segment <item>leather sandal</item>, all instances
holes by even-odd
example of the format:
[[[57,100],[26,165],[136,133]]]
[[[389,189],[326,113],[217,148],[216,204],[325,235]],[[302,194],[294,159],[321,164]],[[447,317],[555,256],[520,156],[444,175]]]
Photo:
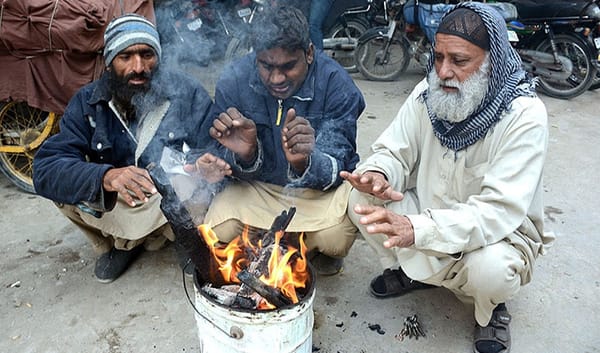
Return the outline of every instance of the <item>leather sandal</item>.
[[[493,312],[488,326],[483,327],[476,325],[474,337],[473,350],[474,353],[509,353],[511,346],[511,339],[509,325],[511,320],[511,316],[504,304],[499,304]]]
[[[400,296],[417,289],[421,289],[434,288],[435,286],[412,280],[404,272],[401,267],[393,270],[389,269],[384,270],[383,274],[376,277],[371,281],[369,288],[371,294],[378,298],[384,298]]]

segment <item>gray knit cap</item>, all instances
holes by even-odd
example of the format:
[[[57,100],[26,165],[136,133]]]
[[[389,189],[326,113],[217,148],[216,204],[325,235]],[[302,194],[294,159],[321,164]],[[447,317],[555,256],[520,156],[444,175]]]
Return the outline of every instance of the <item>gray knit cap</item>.
[[[126,14],[112,20],[107,27],[104,36],[104,55],[105,65],[109,66],[115,57],[122,51],[128,47],[137,44],[146,44],[152,47],[155,51],[159,60],[161,55],[161,48],[159,35],[154,24],[142,16],[135,14]]]

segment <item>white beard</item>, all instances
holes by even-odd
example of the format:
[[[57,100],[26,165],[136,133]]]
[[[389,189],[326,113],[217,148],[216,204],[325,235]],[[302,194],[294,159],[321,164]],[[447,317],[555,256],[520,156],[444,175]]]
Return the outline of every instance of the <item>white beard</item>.
[[[464,120],[474,113],[486,95],[489,81],[489,71],[490,63],[488,54],[478,70],[472,74],[469,78],[462,82],[455,80],[441,80],[434,68],[427,77],[429,86],[427,99],[428,107],[438,118],[452,123],[456,123]],[[445,92],[441,86],[458,87],[458,92]]]

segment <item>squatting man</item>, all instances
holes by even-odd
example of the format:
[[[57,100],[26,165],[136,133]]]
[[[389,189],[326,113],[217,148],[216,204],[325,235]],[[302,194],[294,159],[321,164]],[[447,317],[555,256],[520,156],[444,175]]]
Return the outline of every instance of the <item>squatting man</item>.
[[[111,21],[104,32],[105,45],[103,54],[106,70],[99,79],[82,87],[70,101],[60,121],[60,132],[46,140],[35,156],[33,166],[33,181],[37,193],[55,202],[61,211],[84,233],[100,256],[96,262],[94,273],[99,282],[107,283],[115,280],[126,270],[142,250],[158,250],[174,239],[174,235],[160,208],[160,197],[145,167],[151,162],[159,163],[164,148],[182,152],[186,144],[195,148],[194,137],[212,104],[211,98],[202,86],[182,73],[160,69],[161,46],[156,28],[147,18],[134,14],[126,14]],[[182,253],[181,264],[188,261]]]
[[[391,124],[372,145],[373,155],[361,163],[354,172],[340,172],[353,185],[348,208],[349,215],[367,241],[375,250],[385,271],[370,282],[370,293],[379,298],[402,295],[416,289],[443,287],[452,291],[460,300],[473,305],[476,324],[473,347],[474,353],[509,352],[511,345],[509,326],[511,319],[505,302],[515,296],[521,286],[529,283],[537,255],[544,254],[554,238],[543,232],[542,175],[548,140],[547,116],[544,104],[535,94],[534,85],[522,69],[520,59],[508,42],[504,21],[493,8],[477,2],[463,2],[443,17],[438,30],[426,78],[415,87]]]

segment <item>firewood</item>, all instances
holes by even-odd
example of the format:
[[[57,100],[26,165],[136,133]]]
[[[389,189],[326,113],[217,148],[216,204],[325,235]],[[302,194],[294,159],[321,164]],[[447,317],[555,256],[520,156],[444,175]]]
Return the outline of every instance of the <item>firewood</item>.
[[[278,308],[288,305],[292,305],[292,301],[281,293],[281,291],[277,288],[272,287],[262,282],[255,276],[247,270],[243,270],[237,273],[237,277],[241,282],[251,288],[271,304]]]

